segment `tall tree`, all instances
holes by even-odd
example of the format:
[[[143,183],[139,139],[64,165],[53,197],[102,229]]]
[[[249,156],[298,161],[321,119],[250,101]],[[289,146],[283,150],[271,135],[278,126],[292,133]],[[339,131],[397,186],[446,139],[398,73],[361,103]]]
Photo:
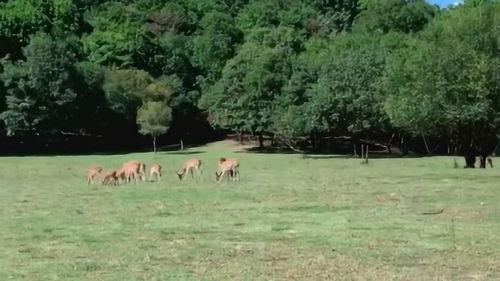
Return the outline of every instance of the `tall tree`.
[[[7,108],[0,117],[4,120],[8,135],[27,134],[55,134],[61,131],[72,131],[80,129],[75,126],[75,113],[78,106],[77,98],[79,90],[78,86],[81,82],[75,70],[76,58],[72,45],[69,40],[54,39],[49,35],[42,33],[31,37],[30,43],[24,50],[25,61],[11,62],[3,59],[4,71],[0,75],[0,79],[4,81],[7,94],[6,100]]]
[[[281,27],[274,29],[258,29],[250,36],[252,40],[243,45],[237,55],[227,63],[222,73],[221,79],[202,97],[201,106],[208,109],[211,114],[213,123],[222,127],[233,129],[237,131],[248,131],[258,133],[261,147],[263,143],[262,135],[270,128],[275,98],[279,95],[290,74],[290,57],[294,55],[292,46],[296,41],[297,33],[289,32],[288,28]]]
[[[375,31],[386,33],[391,31],[395,31],[407,33],[413,33],[421,31],[432,19],[438,12],[438,8],[428,3],[424,0],[387,0],[383,1],[377,0],[361,0],[362,4],[362,11],[356,23],[362,28],[368,29],[372,32],[377,32]]]
[[[500,5],[496,3],[485,3],[475,6],[464,6],[453,10],[433,23],[411,50],[394,58],[386,73],[386,89],[389,94],[386,103],[386,109],[394,124],[415,133],[443,134],[452,139],[465,158],[467,168],[474,168],[476,154],[482,156],[481,167],[485,167],[486,156],[491,153],[498,141],[497,137],[500,127],[500,58],[498,54],[500,19]]]
[[[172,112],[170,107],[166,103],[162,101],[146,101],[139,109],[137,112],[137,123],[139,126],[139,132],[144,135],[151,135],[153,142],[153,149],[156,154],[157,148],[157,144],[156,140],[159,135],[165,134],[168,130],[171,119]]]

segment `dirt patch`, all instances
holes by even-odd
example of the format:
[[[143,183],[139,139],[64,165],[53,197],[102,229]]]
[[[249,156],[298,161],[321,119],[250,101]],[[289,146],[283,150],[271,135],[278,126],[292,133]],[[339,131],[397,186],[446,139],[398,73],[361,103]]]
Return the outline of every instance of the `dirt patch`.
[[[284,244],[273,243],[262,247],[252,247],[252,245],[238,245],[228,250],[221,256],[210,256],[203,259],[191,262],[188,266],[193,273],[198,276],[224,276],[226,280],[309,280],[313,281],[324,280],[395,280],[396,273],[391,269],[382,265],[364,265],[349,257],[331,250],[317,251],[313,252],[309,249],[294,248]]]

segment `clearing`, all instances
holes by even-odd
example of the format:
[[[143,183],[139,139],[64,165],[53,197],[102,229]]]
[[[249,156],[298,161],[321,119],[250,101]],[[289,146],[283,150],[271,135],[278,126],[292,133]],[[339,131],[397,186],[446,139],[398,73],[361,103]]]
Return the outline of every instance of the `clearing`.
[[[453,157],[371,159],[369,165],[363,165],[360,160],[325,156],[303,159],[299,155],[244,153],[222,142],[180,151],[114,155],[30,157],[3,157],[0,166],[0,280],[268,280],[500,280],[500,209],[500,172],[498,168],[481,170],[453,169]],[[106,168],[119,167],[125,160],[136,159],[149,163],[158,162],[163,166],[164,175],[161,181],[110,187],[87,185],[84,176],[87,166],[98,163]],[[221,156],[238,158],[241,163],[241,182],[215,183],[216,160]],[[198,184],[189,177],[181,182],[174,173],[189,156],[202,159],[204,173]]]

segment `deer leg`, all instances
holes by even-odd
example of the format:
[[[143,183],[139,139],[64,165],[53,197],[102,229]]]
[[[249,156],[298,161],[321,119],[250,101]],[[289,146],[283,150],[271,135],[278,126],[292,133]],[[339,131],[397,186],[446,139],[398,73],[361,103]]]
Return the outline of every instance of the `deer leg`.
[[[222,182],[223,179],[226,173],[226,171],[222,171],[222,172],[219,178],[218,182]]]
[[[236,168],[234,171],[234,176],[235,176],[234,180],[239,182],[240,178],[239,177],[239,172]]]
[[[196,167],[197,175],[198,181],[201,177],[201,169],[198,167]]]

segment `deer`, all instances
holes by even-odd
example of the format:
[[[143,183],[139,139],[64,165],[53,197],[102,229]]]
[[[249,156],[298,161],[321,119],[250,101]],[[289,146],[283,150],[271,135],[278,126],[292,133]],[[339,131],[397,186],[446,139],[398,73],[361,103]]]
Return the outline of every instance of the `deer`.
[[[106,185],[109,183],[116,185],[118,182],[117,170],[110,170],[105,173],[102,181],[102,185]]]
[[[86,174],[88,184],[94,184],[94,178],[99,175],[102,171],[102,168],[98,165],[93,165],[88,168]]]
[[[137,178],[138,176],[140,180],[145,181],[146,179],[146,175],[145,171],[146,167],[145,164],[135,160],[131,160],[123,164],[122,168],[118,171],[117,172],[120,178],[121,178],[129,182],[130,182],[133,178],[137,184]]]
[[[214,174],[216,174],[216,181],[221,182],[226,174],[234,181],[239,181],[239,170],[238,172],[239,165],[238,161],[235,159],[229,159],[223,157],[219,159],[218,164],[218,171]]]
[[[493,167],[493,162],[491,157],[487,156],[478,156],[477,158],[476,156],[476,161],[479,161],[480,165],[480,168],[486,168],[486,165],[489,165],[492,169]],[[481,165],[485,164],[484,165],[484,166]]]
[[[184,162],[181,170],[175,173],[179,176],[179,180],[182,180],[183,176],[189,173],[191,174],[192,178],[194,178],[194,171],[192,170],[196,170],[198,179],[201,175],[202,171],[201,172],[201,167],[202,163],[201,160],[195,158],[189,159]]]
[[[161,169],[162,169],[161,165],[157,164],[152,164],[150,168],[150,177],[149,179],[151,182],[154,174],[156,180],[158,181],[161,177]]]

